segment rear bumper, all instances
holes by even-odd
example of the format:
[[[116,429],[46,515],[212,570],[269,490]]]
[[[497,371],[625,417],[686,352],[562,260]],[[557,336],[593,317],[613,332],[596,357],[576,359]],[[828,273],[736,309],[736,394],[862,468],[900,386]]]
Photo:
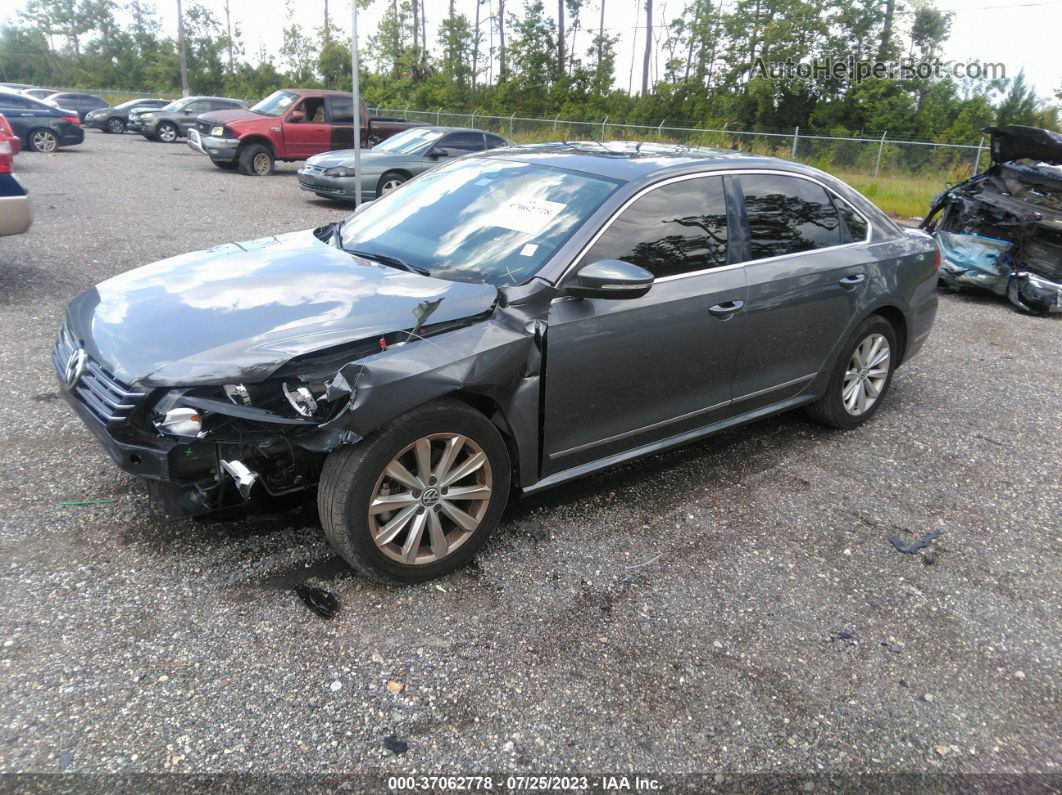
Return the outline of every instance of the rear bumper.
[[[68,146],[81,144],[84,140],[84,131],[83,127],[71,125],[65,129],[57,131],[60,139],[60,146]]]
[[[22,234],[30,228],[32,221],[32,215],[30,198],[27,191],[15,175],[0,175],[0,236],[4,236]]]

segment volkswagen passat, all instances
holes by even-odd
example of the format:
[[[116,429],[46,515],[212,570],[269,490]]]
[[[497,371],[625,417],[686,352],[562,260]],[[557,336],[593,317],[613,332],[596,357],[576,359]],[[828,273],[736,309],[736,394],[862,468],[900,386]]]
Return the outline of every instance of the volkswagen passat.
[[[72,301],[54,353],[54,364],[70,403],[121,468],[147,479],[155,494],[180,513],[202,514],[316,494],[324,532],[355,569],[386,582],[416,582],[443,574],[468,560],[498,523],[510,493],[535,491],[777,412],[802,406],[826,425],[851,429],[872,417],[888,394],[894,370],[922,348],[936,313],[937,247],[923,232],[906,233],[854,190],[820,171],[784,161],[715,150],[591,143],[494,150],[451,162],[358,209],[346,222],[166,259],[105,281]]]

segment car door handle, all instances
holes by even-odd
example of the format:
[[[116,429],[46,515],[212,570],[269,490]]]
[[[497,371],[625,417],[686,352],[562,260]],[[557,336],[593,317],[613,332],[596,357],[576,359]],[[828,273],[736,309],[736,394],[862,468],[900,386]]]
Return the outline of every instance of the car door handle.
[[[849,275],[844,277],[839,280],[840,285],[845,288],[852,288],[862,283],[865,279],[865,275],[861,274],[856,274],[854,275]]]
[[[718,318],[725,319],[729,318],[744,306],[744,302],[739,300],[734,300],[721,303],[710,307],[708,311],[714,316]]]

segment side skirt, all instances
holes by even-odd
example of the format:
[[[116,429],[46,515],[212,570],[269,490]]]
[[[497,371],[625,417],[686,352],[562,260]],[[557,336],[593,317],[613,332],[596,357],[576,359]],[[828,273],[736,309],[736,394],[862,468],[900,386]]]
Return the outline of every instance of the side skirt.
[[[742,425],[813,402],[817,399],[817,395],[801,394],[749,412],[724,419],[706,426],[643,445],[590,462],[558,472],[521,489],[523,494],[528,495],[560,485],[571,480],[586,476],[616,465],[678,447],[730,428]]]

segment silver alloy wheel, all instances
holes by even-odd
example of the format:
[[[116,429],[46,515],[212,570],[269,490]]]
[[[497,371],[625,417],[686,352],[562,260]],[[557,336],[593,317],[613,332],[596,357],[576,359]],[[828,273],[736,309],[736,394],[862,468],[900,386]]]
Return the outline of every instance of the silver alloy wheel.
[[[493,475],[489,459],[481,447],[468,437],[453,433],[439,433],[420,438],[406,447],[392,459],[378,479],[372,491],[368,512],[368,524],[374,541],[382,553],[393,560],[408,565],[422,565],[439,561],[453,553],[476,532],[491,503]]]
[[[178,136],[175,128],[169,124],[162,124],[158,130],[158,136],[163,142],[170,143],[176,140]]]
[[[404,183],[404,180],[397,178],[391,178],[385,181],[384,181],[381,187],[381,195],[386,195],[396,189]]]
[[[116,134],[124,132],[125,126],[122,120],[116,118],[108,121],[107,126],[111,133]]]
[[[31,142],[35,151],[47,153],[54,152],[58,147],[58,138],[53,132],[46,130],[39,130],[32,133],[31,138]]]
[[[889,343],[885,336],[879,333],[875,333],[866,337],[854,350],[845,373],[842,389],[842,399],[846,410],[850,415],[857,416],[864,414],[874,405],[881,393],[889,374],[891,354]]]
[[[269,174],[270,166],[270,159],[268,154],[264,152],[259,152],[254,157],[252,161],[252,167],[256,174],[264,176]]]

